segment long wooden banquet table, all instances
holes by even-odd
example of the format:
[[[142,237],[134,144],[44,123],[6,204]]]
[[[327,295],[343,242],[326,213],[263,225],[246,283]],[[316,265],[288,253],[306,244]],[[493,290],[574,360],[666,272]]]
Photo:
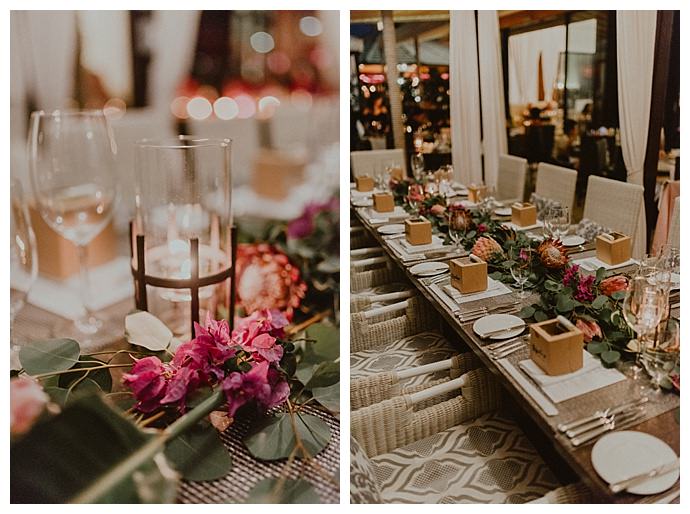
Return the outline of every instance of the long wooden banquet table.
[[[564,463],[570,470],[553,469],[555,473],[571,477],[576,476],[591,488],[597,501],[603,503],[678,503],[680,495],[680,479],[669,490],[655,495],[643,496],[625,492],[614,495],[610,491],[607,484],[594,470],[591,460],[592,448],[597,439],[578,447],[572,445],[566,435],[560,432],[557,426],[592,414],[596,411],[619,405],[641,396],[640,385],[628,378],[617,383],[553,405],[559,411],[554,415],[548,415],[508,369],[520,375],[522,384],[531,380],[520,371],[518,363],[529,357],[528,345],[503,359],[493,361],[486,347],[492,341],[483,341],[472,330],[472,321],[463,324],[438,294],[438,288],[413,275],[408,268],[419,261],[404,263],[397,253],[387,244],[389,236],[383,236],[376,229],[385,223],[370,224],[360,208],[354,208],[354,215],[368,232],[376,239],[390,258],[405,274],[409,280],[439,313],[464,344],[497,376],[506,391],[513,399],[517,407],[526,417],[525,421],[536,428],[538,434],[525,430],[527,434],[547,458],[550,453],[558,463]],[[623,428],[650,434],[664,441],[680,456],[680,395],[668,392],[652,393],[646,406],[644,416],[638,424]],[[483,306],[492,307],[498,297],[494,297],[463,304],[463,308],[472,309]],[[586,250],[571,254],[571,260],[595,255],[595,250]],[[517,310],[536,301],[538,296],[534,293],[516,306]],[[632,271],[632,267],[615,269],[607,274],[618,274]],[[671,311],[671,316],[680,319],[680,308]],[[425,259],[442,261],[456,256]],[[643,382],[648,389],[651,384],[644,375]]]

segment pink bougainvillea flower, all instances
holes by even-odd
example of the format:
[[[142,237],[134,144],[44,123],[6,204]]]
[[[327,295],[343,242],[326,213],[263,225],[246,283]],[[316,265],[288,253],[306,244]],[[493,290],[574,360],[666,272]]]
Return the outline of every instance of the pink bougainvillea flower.
[[[10,382],[10,421],[11,435],[15,436],[24,433],[28,431],[42,413],[49,400],[48,396],[36,380],[26,376],[12,378]]]
[[[254,400],[265,410],[279,405],[286,400],[289,394],[289,386],[277,370],[271,368],[267,360],[253,365],[251,370],[245,373],[233,372],[224,380],[222,386],[226,395],[229,414],[232,418],[240,407]]]
[[[594,321],[589,321],[579,318],[576,321],[576,327],[583,332],[583,338],[584,342],[589,343],[595,338],[599,339],[603,337],[601,329],[599,325]]]
[[[584,277],[580,276],[573,296],[577,300],[581,302],[589,302],[595,299],[594,287],[593,289],[595,278],[593,275],[591,275]]]
[[[263,244],[238,244],[237,267],[237,288],[238,304],[249,313],[263,309],[277,309],[284,312],[287,318],[291,319],[293,312],[301,303],[305,295],[307,287],[301,276],[300,270],[295,266],[285,254],[272,245]]]
[[[573,264],[566,269],[562,281],[564,286],[568,287],[576,284],[579,279],[579,265]]]
[[[123,384],[131,389],[137,401],[136,408],[142,412],[147,413],[151,412],[159,407],[162,399],[166,394],[168,385],[167,380],[172,373],[172,370],[155,356],[149,356],[136,361],[130,372],[123,375]]]
[[[160,404],[164,405],[169,404],[177,404],[180,411],[184,411],[186,406],[186,399],[188,394],[196,389],[201,384],[201,377],[200,370],[187,366],[179,369],[173,374],[168,383],[165,396],[160,400]]]
[[[477,231],[480,235],[481,234],[487,231],[487,227],[486,224],[482,223],[480,223],[477,227]]]
[[[325,203],[311,203],[306,206],[299,217],[289,222],[287,228],[287,235],[289,239],[302,239],[311,235],[315,226],[315,220],[318,215],[323,212],[334,211],[338,210],[338,202],[337,198],[333,198]]]
[[[618,291],[623,291],[627,289],[628,285],[628,278],[622,275],[617,276],[610,277],[601,281],[599,285],[599,289],[600,293],[604,295],[609,296]]]
[[[252,340],[248,350],[252,352],[255,360],[265,360],[270,363],[275,362],[279,362],[283,355],[283,347],[276,343],[276,339],[268,334],[261,334]]]

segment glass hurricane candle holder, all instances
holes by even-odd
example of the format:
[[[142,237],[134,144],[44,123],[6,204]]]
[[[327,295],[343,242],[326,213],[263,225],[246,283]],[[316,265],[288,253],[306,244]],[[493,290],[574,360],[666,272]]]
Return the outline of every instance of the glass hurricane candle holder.
[[[135,217],[131,225],[131,256],[137,309],[149,311],[160,319],[179,337],[194,337],[194,322],[204,321],[207,313],[216,318],[226,318],[232,324],[235,297],[234,278],[236,246],[231,207],[231,143],[229,139],[210,139],[191,136],[180,136],[167,140],[143,140],[138,142],[136,154]]]

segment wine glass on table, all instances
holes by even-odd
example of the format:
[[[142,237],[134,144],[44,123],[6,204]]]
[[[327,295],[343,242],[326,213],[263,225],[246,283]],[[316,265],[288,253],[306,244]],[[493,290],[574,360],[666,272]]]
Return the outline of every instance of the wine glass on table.
[[[638,274],[630,280],[623,304],[623,315],[627,324],[637,335],[636,339],[631,340],[628,346],[636,355],[635,361],[626,368],[626,374],[635,380],[639,379],[642,368],[640,364],[640,358],[645,347],[649,342],[650,337],[655,331],[663,316],[666,302],[664,298],[663,288],[649,282],[649,278]]]
[[[83,313],[73,322],[59,324],[54,329],[55,335],[61,337],[71,336],[84,344],[98,345],[116,338],[122,329],[107,323],[91,310],[91,292],[87,263],[87,246],[110,223],[117,197],[116,178],[114,168],[116,149],[111,130],[102,110],[80,111],[67,111],[55,110],[48,112],[40,111],[32,113],[30,126],[29,143],[30,176],[36,206],[47,225],[60,235],[74,244],[78,250],[81,300],[83,305]]]
[[[550,209],[549,215],[550,229],[553,237],[555,237],[561,240],[568,234],[570,227],[570,212],[568,207],[564,206],[555,206]]]
[[[528,247],[524,248],[519,248],[516,246],[510,247],[509,256],[511,260],[510,271],[515,283],[519,288],[518,298],[525,299],[528,295],[528,294],[524,287],[530,277],[531,271],[532,250]]]
[[[21,183],[13,178],[11,182],[10,202],[11,206],[10,217],[10,320],[11,346],[15,348],[19,343],[13,332],[14,320],[25,304],[29,293],[37,277],[38,267],[38,262],[35,237],[28,211],[28,207]]]
[[[680,360],[680,340],[679,325],[676,320],[670,319],[663,323],[661,329],[657,331],[654,341],[644,347],[640,358],[641,362],[651,379],[654,390],[659,391],[662,383],[665,379],[669,379],[676,370],[677,365]]]
[[[412,168],[414,178],[419,182],[422,178],[425,167],[425,163],[423,155],[420,151],[419,153],[414,153],[411,157],[411,170]]]

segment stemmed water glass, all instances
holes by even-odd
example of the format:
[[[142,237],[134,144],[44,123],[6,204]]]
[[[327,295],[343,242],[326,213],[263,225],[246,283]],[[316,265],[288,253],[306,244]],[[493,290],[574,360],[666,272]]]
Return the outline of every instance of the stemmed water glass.
[[[654,284],[650,283],[649,278],[641,275],[631,278],[623,304],[623,315],[626,322],[637,335],[637,339],[631,341],[628,347],[635,351],[636,355],[635,361],[627,370],[629,376],[634,379],[638,379],[642,370],[640,363],[641,354],[648,343],[649,335],[655,331],[663,316],[666,304],[663,289]]]
[[[74,334],[82,343],[97,344],[111,338],[115,332],[104,326],[104,321],[90,310],[91,298],[87,262],[87,246],[107,225],[111,219],[117,196],[116,177],[114,172],[115,144],[109,125],[103,111],[64,111],[57,110],[49,112],[40,111],[32,113],[29,138],[30,175],[35,202],[43,220],[56,232],[76,245],[78,250],[80,269],[80,290],[84,313],[72,323],[56,326],[54,332],[61,337]]]
[[[552,236],[562,240],[568,234],[570,227],[570,215],[569,208],[565,206],[554,206],[549,210],[548,219]]]
[[[38,262],[35,236],[33,231],[26,201],[21,184],[17,179],[11,179],[11,189],[10,202],[11,206],[10,219],[10,322],[12,345],[14,346],[16,342],[12,333],[12,326],[17,315],[24,306],[30,290],[36,279],[38,270]]]
[[[520,289],[517,297],[524,300],[528,295],[524,288],[525,285],[528,280],[531,273],[531,248],[520,248],[513,246],[508,253],[511,259],[510,272],[516,284]]]
[[[425,167],[424,157],[422,153],[414,153],[411,157],[410,162],[414,177],[417,181],[421,181]]]
[[[669,377],[676,367],[680,358],[680,342],[679,325],[676,320],[670,319],[657,331],[654,343],[646,345],[642,350],[640,359],[642,364],[652,380],[652,385],[655,390],[659,390],[661,383],[663,379]]]

